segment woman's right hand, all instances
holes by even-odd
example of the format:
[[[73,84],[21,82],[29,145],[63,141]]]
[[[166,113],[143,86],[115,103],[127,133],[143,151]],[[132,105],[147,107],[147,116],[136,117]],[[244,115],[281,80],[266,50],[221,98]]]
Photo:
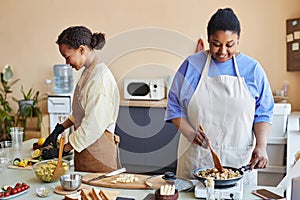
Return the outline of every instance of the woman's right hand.
[[[197,144],[207,149],[208,147],[209,142],[210,142],[208,137],[206,135],[204,131],[199,129],[195,131],[195,136],[193,140],[193,143]]]
[[[204,148],[208,148],[209,139],[204,132],[204,131],[199,129],[195,131],[194,129],[188,122],[185,118],[176,118],[172,120],[173,123],[189,141],[192,143],[198,144]]]

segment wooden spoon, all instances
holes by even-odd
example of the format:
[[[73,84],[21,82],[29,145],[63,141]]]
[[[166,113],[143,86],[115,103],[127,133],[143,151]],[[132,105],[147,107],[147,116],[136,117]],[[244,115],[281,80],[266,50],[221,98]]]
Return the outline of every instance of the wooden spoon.
[[[65,174],[65,170],[63,165],[62,162],[62,157],[63,151],[65,140],[65,136],[63,133],[60,139],[59,153],[58,162],[56,167],[53,173],[52,180],[56,180],[60,178],[61,176]]]
[[[215,168],[219,170],[217,171],[221,171],[220,172],[224,169],[223,168],[220,158],[217,154],[212,148],[210,142],[208,144],[208,148],[209,148],[212,155]],[[201,131],[205,132],[204,129],[201,124],[199,126]]]

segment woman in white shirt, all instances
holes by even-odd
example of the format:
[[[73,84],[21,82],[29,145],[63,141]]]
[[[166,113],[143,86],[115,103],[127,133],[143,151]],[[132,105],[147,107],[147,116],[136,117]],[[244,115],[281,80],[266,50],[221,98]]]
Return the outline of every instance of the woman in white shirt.
[[[56,128],[49,136],[43,146],[55,143],[58,135],[73,125],[75,130],[69,137],[68,142],[64,147],[64,152],[68,152],[74,149],[74,162],[76,171],[103,172],[107,172],[121,167],[118,152],[119,137],[114,133],[119,107],[120,98],[118,88],[115,80],[111,72],[105,64],[102,62],[94,50],[101,50],[105,43],[105,38],[103,33],[93,33],[85,27],[81,26],[74,26],[66,29],[59,35],[57,41],[61,55],[66,59],[66,63],[72,66],[75,70],[80,70],[83,66],[84,68],[73,95],[72,112],[68,119],[61,124],[57,124]]]

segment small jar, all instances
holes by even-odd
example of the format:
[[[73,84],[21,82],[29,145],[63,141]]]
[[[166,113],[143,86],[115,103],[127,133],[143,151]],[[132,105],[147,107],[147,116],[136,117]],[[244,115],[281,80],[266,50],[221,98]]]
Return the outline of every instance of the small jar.
[[[206,186],[207,192],[206,200],[215,200],[215,196],[214,183],[214,179],[212,178],[207,178],[205,182]]]

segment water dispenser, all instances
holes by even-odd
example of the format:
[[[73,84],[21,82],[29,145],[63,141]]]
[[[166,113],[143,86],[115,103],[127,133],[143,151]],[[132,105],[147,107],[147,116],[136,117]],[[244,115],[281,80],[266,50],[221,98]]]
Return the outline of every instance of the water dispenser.
[[[73,87],[73,78],[72,69],[70,65],[62,64],[56,64],[58,65],[54,65],[54,91],[57,95],[58,94],[72,93]]]

